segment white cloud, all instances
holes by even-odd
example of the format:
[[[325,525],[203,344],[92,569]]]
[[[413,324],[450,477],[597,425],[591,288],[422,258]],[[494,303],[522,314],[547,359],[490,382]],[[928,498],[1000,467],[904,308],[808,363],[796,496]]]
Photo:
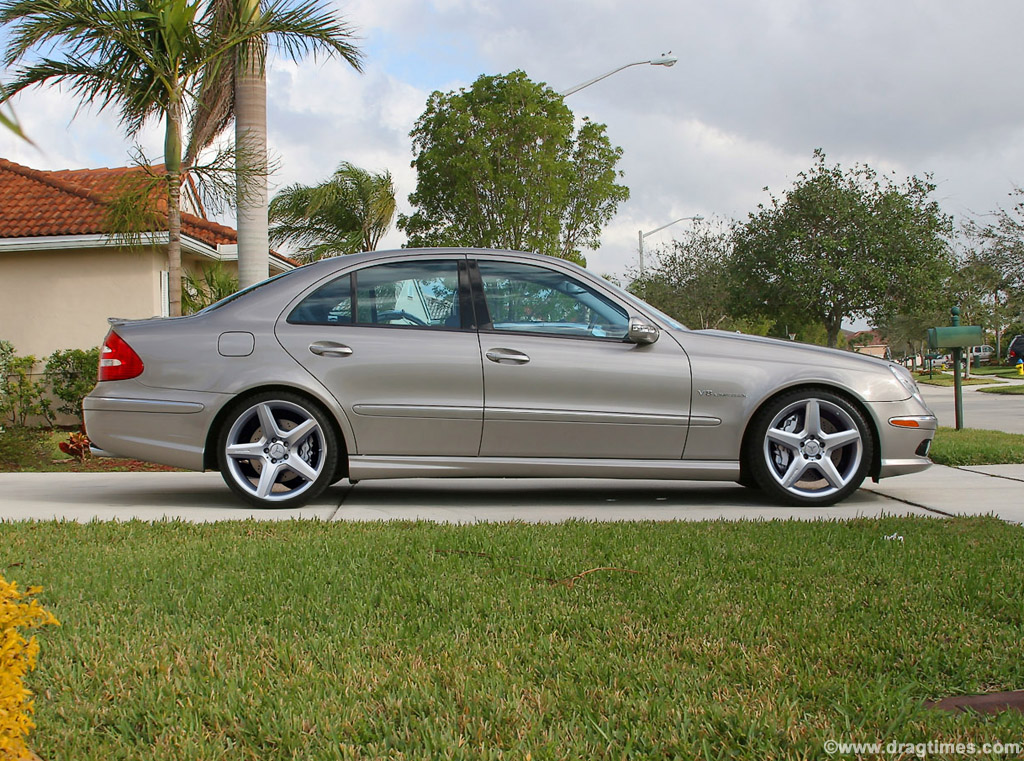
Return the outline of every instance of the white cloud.
[[[607,124],[610,139],[625,150],[622,165],[632,196],[606,230],[601,249],[587,256],[595,270],[620,272],[636,253],[636,232],[691,214],[742,218],[763,199],[766,184],[778,196],[810,162],[817,146],[845,166],[859,161],[900,175],[934,173],[938,198],[949,213],[983,212],[1005,202],[1013,183],[1024,183],[1024,82],[1018,73],[1019,30],[1024,27],[1024,4],[1009,0],[970,4],[952,0],[860,0],[853,2],[726,0],[418,0],[351,0],[337,6],[354,28],[366,57],[364,75],[337,61],[289,63],[276,58],[270,73],[270,139],[282,165],[274,184],[321,182],[341,160],[394,174],[402,208],[415,185],[408,134],[431,92],[470,85],[477,76],[521,69],[561,90],[629,62],[646,60],[671,49],[680,61],[673,69],[636,65],[568,98],[575,112]],[[40,168],[124,164],[128,148],[112,115],[84,111],[69,127],[74,101],[53,90],[38,90],[17,100],[18,113],[44,153],[0,133],[0,155]],[[147,148],[159,153],[159,129],[145,133]],[[384,245],[399,245],[403,236],[394,232]]]

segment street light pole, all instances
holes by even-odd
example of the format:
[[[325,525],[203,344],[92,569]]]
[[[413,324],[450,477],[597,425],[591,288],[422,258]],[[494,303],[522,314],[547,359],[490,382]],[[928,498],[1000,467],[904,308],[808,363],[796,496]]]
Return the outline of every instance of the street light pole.
[[[597,77],[570,88],[559,93],[563,97],[570,95],[625,69],[634,66],[648,64],[655,66],[660,66],[671,67],[679,60],[668,53],[653,59],[630,63],[623,65]]]
[[[639,271],[642,278],[644,274],[644,239],[673,225],[683,221],[700,221],[705,218],[702,216],[699,215],[695,216],[689,216],[680,218],[659,227],[646,233],[641,230],[638,233]]]

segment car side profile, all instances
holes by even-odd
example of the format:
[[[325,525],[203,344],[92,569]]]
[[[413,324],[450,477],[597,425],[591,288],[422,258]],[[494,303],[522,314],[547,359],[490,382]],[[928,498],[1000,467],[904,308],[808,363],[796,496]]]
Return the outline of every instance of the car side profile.
[[[366,253],[315,262],[258,284],[187,318],[114,321],[102,348],[100,381],[84,403],[87,431],[97,451],[197,470],[219,470],[234,493],[257,507],[298,506],[339,480],[417,477],[577,477],[726,480],[761,489],[778,501],[807,506],[835,504],[857,489],[865,477],[880,478],[923,470],[937,423],[905,367],[867,356],[778,340],[712,331],[691,331],[635,297],[572,263],[534,254],[476,249],[429,249]]]

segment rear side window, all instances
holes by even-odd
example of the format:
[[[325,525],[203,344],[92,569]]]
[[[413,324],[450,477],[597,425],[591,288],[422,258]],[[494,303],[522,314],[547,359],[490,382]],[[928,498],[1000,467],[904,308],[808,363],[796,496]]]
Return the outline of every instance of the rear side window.
[[[329,325],[333,324],[380,325],[420,328],[460,328],[458,261],[453,260],[438,261],[414,261],[376,265],[337,278],[317,289],[292,310],[287,321],[293,324]]]
[[[288,322],[294,324],[311,324],[315,325],[352,324],[352,276],[348,274],[335,279],[317,289],[294,308],[288,318]]]

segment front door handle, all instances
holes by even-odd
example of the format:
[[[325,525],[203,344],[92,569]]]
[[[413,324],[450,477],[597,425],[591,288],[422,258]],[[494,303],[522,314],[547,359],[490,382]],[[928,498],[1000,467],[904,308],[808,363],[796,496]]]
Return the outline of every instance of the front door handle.
[[[524,353],[514,350],[502,348],[495,348],[486,352],[487,359],[493,362],[498,363],[526,364],[530,361],[530,357]]]
[[[353,350],[349,346],[331,341],[318,341],[309,345],[309,351],[314,354],[319,356],[334,357],[346,357],[353,354]]]

